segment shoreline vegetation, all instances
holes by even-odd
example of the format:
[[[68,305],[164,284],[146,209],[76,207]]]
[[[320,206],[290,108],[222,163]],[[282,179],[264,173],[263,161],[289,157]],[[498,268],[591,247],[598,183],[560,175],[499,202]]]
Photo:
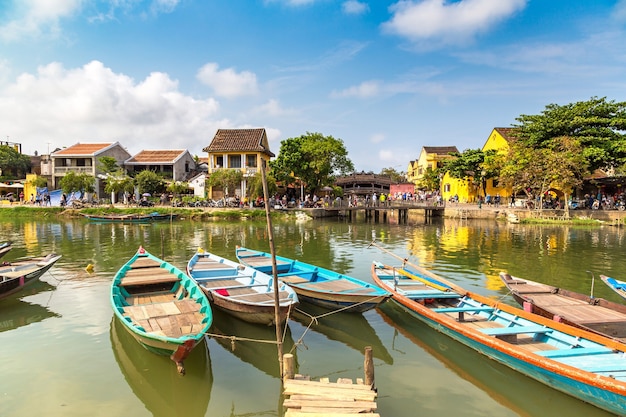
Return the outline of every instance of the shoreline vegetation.
[[[0,218],[11,217],[27,218],[41,216],[45,218],[55,217],[68,218],[83,218],[81,213],[93,215],[130,214],[146,214],[155,213],[176,215],[183,219],[198,221],[213,220],[240,220],[244,219],[257,220],[265,219],[266,214],[264,208],[203,208],[159,206],[149,207],[132,207],[120,205],[105,205],[97,207],[80,208],[46,207],[23,205],[0,205]],[[510,209],[505,207],[489,208],[470,205],[450,205],[445,208],[444,218],[471,220],[482,219],[491,219],[504,222],[526,224],[587,225],[602,225],[621,226],[625,224],[626,216],[625,212],[612,211],[610,216],[599,217],[600,211],[591,211],[587,213],[579,211],[570,211],[570,217],[566,217],[564,210],[548,210]],[[303,213],[310,218],[319,218],[328,217],[321,208],[313,209],[301,208],[278,209],[271,210],[272,216],[277,218],[290,217],[301,218]]]

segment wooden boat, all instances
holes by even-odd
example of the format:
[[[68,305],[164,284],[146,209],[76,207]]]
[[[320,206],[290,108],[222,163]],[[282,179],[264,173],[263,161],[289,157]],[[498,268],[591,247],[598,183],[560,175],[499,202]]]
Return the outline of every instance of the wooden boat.
[[[204,417],[210,401],[213,379],[210,357],[206,344],[203,340],[198,348],[193,350],[185,361],[187,372],[184,378],[180,378],[166,357],[148,354],[133,338],[125,329],[121,321],[113,317],[110,326],[110,341],[115,359],[126,381],[135,395],[143,404],[153,417]]]
[[[177,218],[178,214],[164,214],[157,212],[145,214],[140,213],[120,214],[101,214],[97,215],[95,214],[79,213],[84,217],[94,222],[105,223],[147,223],[156,221],[173,220]]]
[[[9,252],[12,248],[12,242],[8,241],[10,242],[4,242],[0,244],[0,258],[1,258]]]
[[[21,290],[25,287],[35,282],[53,266],[61,257],[62,255],[50,254],[44,257],[34,258],[30,258],[3,263],[0,267],[0,299]]]
[[[169,263],[150,254],[142,246],[118,271],[111,284],[111,301],[114,312],[125,328],[136,340],[148,350],[157,354],[168,355],[175,362],[180,373],[185,373],[183,361],[195,346],[201,342],[211,326],[213,318],[210,305],[203,292],[185,273]]]
[[[600,276],[603,282],[607,285],[614,291],[623,298],[626,299],[626,282],[624,281],[619,280],[606,276],[602,275]]]
[[[553,286],[511,276],[505,272],[501,272],[500,277],[516,301],[523,305],[524,310],[558,321],[596,333],[602,334],[609,337],[620,339],[621,342],[626,342],[626,305],[612,302],[601,298],[597,298],[574,292]]]
[[[206,293],[213,306],[243,320],[253,323],[269,325],[275,324],[275,301],[273,281],[273,277],[252,268],[199,249],[188,262],[187,273]],[[290,310],[295,308],[298,303],[298,297],[292,288],[279,281],[279,319],[281,323],[285,322]]]
[[[371,269],[373,279],[377,284],[393,293],[392,299],[420,321],[488,357],[548,386],[607,411],[620,415],[626,414],[626,344],[609,338],[545,318],[467,291],[446,281],[431,272],[413,265],[394,267],[374,262]]]
[[[312,304],[331,310],[342,310],[359,313],[372,309],[389,298],[392,294],[374,285],[350,276],[340,274],[336,272],[287,258],[275,256],[278,277],[296,291],[300,300]],[[269,253],[238,247],[236,251],[236,256],[241,263],[262,272],[272,274],[272,258]]]

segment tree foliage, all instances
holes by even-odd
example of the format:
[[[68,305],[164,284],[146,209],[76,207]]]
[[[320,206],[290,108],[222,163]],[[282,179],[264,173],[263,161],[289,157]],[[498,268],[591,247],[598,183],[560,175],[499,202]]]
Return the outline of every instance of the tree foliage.
[[[407,181],[406,176],[406,172],[401,171],[397,171],[397,170],[391,167],[387,167],[389,168],[383,168],[380,173],[379,175],[388,176],[393,182],[398,183],[404,183]]]
[[[29,156],[20,153],[12,147],[7,145],[0,145],[0,167],[3,177],[13,179],[23,178],[30,172],[31,164]]]
[[[483,195],[486,195],[486,179],[495,178],[499,176],[500,167],[496,164],[497,158],[497,152],[494,150],[483,151],[479,149],[469,149],[461,153],[451,153],[455,157],[445,161],[442,170],[447,173],[453,178],[469,180],[476,186],[480,186],[483,191]]]
[[[416,184],[417,189],[432,191],[440,189],[440,180],[439,176],[442,171],[441,169],[436,169],[434,170],[430,167],[428,167],[421,178],[420,178]]]
[[[337,175],[345,175],[355,170],[353,164],[341,139],[336,139],[331,136],[324,136],[320,133],[312,133],[308,132],[304,135],[284,140],[281,145],[278,157],[270,163],[272,174],[277,181],[282,181],[284,185],[295,184],[299,178],[305,185],[308,192],[312,192],[324,186],[333,184]]]
[[[623,166],[626,162],[626,102],[608,101],[604,98],[593,97],[589,100],[562,105],[549,104],[540,115],[522,115],[517,118],[515,136],[525,146],[536,149],[551,148],[553,139],[565,137],[574,139],[580,144],[585,163],[590,173],[599,168],[617,168]]]
[[[175,181],[175,182],[170,183],[167,188],[167,190],[175,195],[185,194],[189,194],[190,187],[188,182]]]
[[[136,175],[134,180],[140,194],[148,193],[153,194],[161,192],[164,190],[164,182],[160,176],[154,172],[149,170],[143,170]]]
[[[108,156],[105,156],[98,158],[98,164],[97,168],[104,173],[111,173],[118,172],[120,169],[115,158]]]
[[[119,176],[111,174],[112,175],[107,176],[104,191],[107,193],[117,193],[123,192],[132,193],[134,190],[134,180],[128,176],[122,175]]]
[[[254,199],[258,197],[263,197],[264,195],[262,180],[262,175],[259,170],[253,177],[249,177],[247,181],[247,195]],[[266,180],[268,188],[268,193],[270,196],[275,195],[278,189],[275,178],[270,174],[266,175]]]
[[[207,184],[212,187],[222,187],[229,195],[233,195],[235,190],[243,180],[243,172],[239,169],[220,169],[215,171],[209,176],[207,180]]]
[[[72,171],[68,171],[60,180],[59,185],[63,192],[67,194],[70,194],[74,192],[85,192],[92,193],[95,188],[95,179],[93,176],[86,174],[78,174]]]

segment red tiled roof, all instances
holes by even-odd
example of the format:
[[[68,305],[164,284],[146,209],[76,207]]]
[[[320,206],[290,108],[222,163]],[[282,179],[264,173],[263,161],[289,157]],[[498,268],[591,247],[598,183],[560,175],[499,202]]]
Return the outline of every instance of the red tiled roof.
[[[55,156],[76,155],[83,156],[87,155],[92,156],[115,144],[113,143],[79,143],[55,152],[52,154]]]
[[[218,129],[213,139],[208,147],[203,148],[203,151],[208,153],[221,152],[240,152],[244,151],[259,152],[263,152],[271,157],[276,156],[269,150],[269,146],[266,133],[264,128],[258,128],[254,129]]]
[[[186,150],[143,150],[125,162],[126,163],[131,164],[135,163],[139,164],[160,163],[174,163]]]

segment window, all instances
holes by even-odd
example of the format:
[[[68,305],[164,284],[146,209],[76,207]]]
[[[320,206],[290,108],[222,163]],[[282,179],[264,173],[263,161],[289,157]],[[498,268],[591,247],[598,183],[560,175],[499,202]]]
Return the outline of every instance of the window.
[[[256,168],[257,166],[257,155],[251,154],[253,155],[248,154],[250,155],[246,155],[246,157],[247,167],[252,168]]]
[[[241,168],[241,161],[242,159],[240,155],[229,155],[228,160],[228,167],[231,168]]]
[[[215,168],[223,168],[224,166],[224,161],[223,156],[216,156],[215,159]]]

